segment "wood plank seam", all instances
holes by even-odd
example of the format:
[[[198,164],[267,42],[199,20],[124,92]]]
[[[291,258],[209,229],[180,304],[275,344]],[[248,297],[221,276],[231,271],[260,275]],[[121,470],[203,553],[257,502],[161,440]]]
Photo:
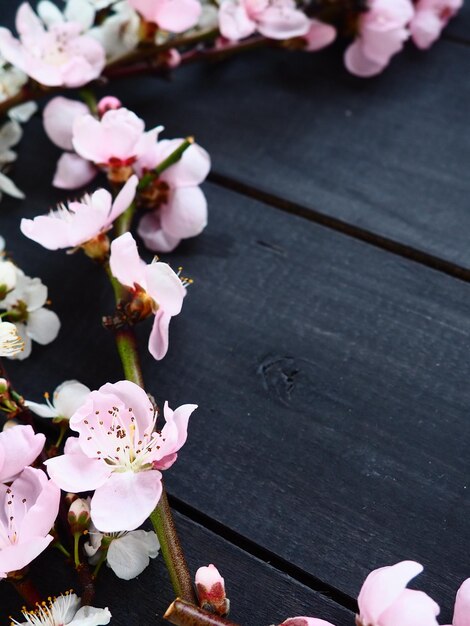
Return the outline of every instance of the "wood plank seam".
[[[358,609],[356,599],[304,570],[230,528],[213,518],[176,497],[168,493],[169,500],[172,508],[192,521],[255,558],[268,564],[273,568],[312,590],[333,601],[350,611],[357,613]]]
[[[257,189],[247,184],[212,171],[208,178],[212,183],[239,194],[262,202],[271,207],[297,216],[373,246],[432,269],[448,275],[464,282],[470,282],[470,270],[441,258],[365,229],[359,227],[332,216],[326,214],[316,209],[304,207],[296,203]]]

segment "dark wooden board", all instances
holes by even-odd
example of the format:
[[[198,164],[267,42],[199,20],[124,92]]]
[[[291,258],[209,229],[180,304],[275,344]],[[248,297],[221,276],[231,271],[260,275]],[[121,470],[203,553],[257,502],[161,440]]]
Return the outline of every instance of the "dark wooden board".
[[[467,233],[470,229],[469,191],[470,135],[468,131],[468,111],[470,103],[470,82],[464,79],[470,71],[470,47],[441,40],[434,48],[424,53],[408,47],[379,78],[366,80],[350,76],[344,69],[340,47],[314,54],[257,51],[215,66],[203,65],[176,70],[171,85],[152,79],[135,79],[118,85],[117,90],[124,100],[154,123],[164,122],[170,134],[194,134],[212,154],[215,172],[281,200],[324,214],[470,269],[470,250]],[[147,99],[151,90],[155,95],[155,103]]]
[[[470,343],[470,287],[463,282],[209,184],[210,224],[203,236],[184,245],[171,261],[195,279],[181,317],[172,323],[170,353],[162,364],[144,358],[148,388],[173,405],[188,401],[201,404],[192,422],[189,442],[168,477],[169,488],[178,498],[299,569],[354,597],[369,569],[405,558],[417,558],[427,565],[425,585],[448,610],[452,603],[451,593],[469,572],[464,553],[469,540],[466,437],[470,402],[468,350]],[[110,312],[111,292],[98,268],[93,270],[82,256],[47,252],[17,236],[19,216],[42,213],[55,196],[44,184],[54,169],[53,149],[48,146],[35,119],[29,137],[42,155],[44,165],[34,168],[35,158],[24,146],[17,168],[29,199],[23,204],[7,201],[2,206],[2,230],[25,271],[38,272],[50,287],[53,305],[65,321],[60,343],[36,350],[26,363],[12,363],[10,369],[33,400],[66,378],[77,378],[93,387],[122,377],[111,337],[99,325],[100,312]],[[144,342],[148,327],[139,329]]]
[[[226,588],[232,603],[231,618],[242,626],[265,626],[283,621],[286,617],[302,614],[314,615],[333,622],[338,626],[345,626],[354,624],[353,614],[323,596],[217,536],[184,516],[176,514],[176,522],[185,546],[189,565],[193,574],[199,566],[212,562],[217,564],[226,581]],[[128,582],[118,579],[111,570],[103,569],[97,584],[96,606],[108,606],[113,615],[111,623],[115,626],[136,626],[169,623],[162,619],[162,615],[174,598],[162,558],[158,556],[138,578]],[[54,553],[45,554],[35,562],[32,572],[45,596],[62,592],[71,587],[78,591],[76,581],[59,555]],[[22,603],[8,583],[3,582],[0,586],[0,623],[4,626],[9,626],[8,614],[18,619]]]
[[[452,20],[450,22],[445,32],[445,36],[450,38],[455,37],[463,41],[470,42],[470,3],[466,0],[465,0],[464,5],[457,16]]]

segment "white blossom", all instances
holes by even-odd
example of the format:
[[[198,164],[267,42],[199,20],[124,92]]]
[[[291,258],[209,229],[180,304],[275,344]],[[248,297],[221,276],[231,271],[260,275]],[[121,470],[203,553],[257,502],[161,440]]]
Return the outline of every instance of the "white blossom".
[[[9,322],[0,321],[0,356],[4,356],[11,357],[19,354],[24,348],[24,343],[18,333],[15,325]]]
[[[87,386],[75,380],[69,380],[64,382],[55,389],[51,402],[48,394],[45,393],[46,403],[38,403],[26,400],[25,403],[34,413],[41,417],[59,419],[69,419],[84,402],[91,391]]]
[[[99,41],[105,50],[108,59],[113,60],[122,56],[135,49],[139,42],[139,36],[140,18],[136,11],[128,4],[126,0],[122,0],[113,4],[113,13],[103,21],[103,23],[91,29],[89,33]]]
[[[42,603],[35,610],[31,611],[24,610],[23,614],[25,621],[23,623],[12,619],[12,625],[19,626],[103,626],[108,624],[111,618],[111,614],[107,608],[101,609],[89,606],[80,607],[80,600],[75,593],[66,593],[50,601],[49,604]]]

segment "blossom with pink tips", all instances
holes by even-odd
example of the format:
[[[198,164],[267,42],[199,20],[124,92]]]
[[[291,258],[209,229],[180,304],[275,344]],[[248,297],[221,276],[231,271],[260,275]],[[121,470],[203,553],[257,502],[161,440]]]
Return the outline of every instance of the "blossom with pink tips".
[[[145,295],[151,299],[151,304],[155,317],[148,344],[149,351],[155,359],[159,360],[163,358],[168,350],[169,332],[169,324],[172,317],[180,313],[186,292],[185,286],[178,275],[172,270],[168,264],[161,262],[153,262],[147,265],[140,259],[136,243],[131,233],[125,233],[111,242],[110,266],[112,274],[118,279],[120,283],[130,288],[143,290]]]
[[[229,614],[230,602],[226,596],[224,579],[214,565],[210,565],[201,567],[196,572],[195,581],[199,603],[200,606],[210,612],[214,612],[222,616]]]
[[[129,0],[129,4],[147,21],[158,25],[160,29],[175,33],[181,33],[197,25],[199,17],[201,13],[201,4],[199,0]]]
[[[258,32],[265,37],[277,40],[282,40],[307,35],[310,28],[310,21],[304,12],[298,9],[294,0],[222,0],[219,11],[219,26],[222,36],[231,41],[237,41]]]
[[[357,618],[357,624],[361,626],[395,626],[399,624],[406,626],[412,626],[416,624],[423,626],[438,626],[436,617],[439,613],[439,606],[424,592],[406,589],[408,582],[423,570],[422,564],[412,561],[404,561],[391,566],[382,567],[371,572],[364,582],[358,597],[359,614]]]
[[[140,156],[152,148],[162,127],[158,127],[145,133],[145,122],[128,109],[122,107],[105,112],[100,121],[91,115],[81,116],[75,119],[73,127],[73,135],[72,142],[75,150],[79,156],[98,165],[115,167],[133,164]]]
[[[453,618],[451,626],[470,626],[470,578],[464,581],[458,590],[456,596]]]
[[[105,66],[105,52],[100,43],[90,36],[81,34],[82,27],[80,23],[66,21],[52,24],[48,29],[25,1],[19,8],[16,17],[16,26],[20,39],[16,39],[8,29],[0,27],[0,52],[6,60],[43,85],[54,86],[79,87],[97,78]]]
[[[183,239],[193,237],[201,233],[207,224],[207,201],[199,186],[208,175],[211,163],[208,153],[197,144],[192,144],[185,151],[179,161],[165,170],[151,185],[146,193],[152,194],[152,205],[157,208],[142,217],[138,229],[138,233],[148,249],[157,252],[168,252],[173,250]],[[136,172],[141,175],[147,171],[152,170],[180,146],[184,139],[161,140],[143,154],[136,164]]]
[[[86,185],[97,175],[98,169],[91,163],[73,152],[72,136],[73,132],[73,125],[76,119],[89,114],[89,107],[82,102],[58,96],[50,100],[44,109],[43,116],[44,129],[50,140],[56,145],[66,151],[59,159],[57,165],[53,180],[53,185],[58,188],[73,189]]]
[[[416,46],[422,49],[428,49],[438,38],[450,19],[456,15],[463,5],[463,0],[418,0],[415,6],[415,14],[410,24],[411,37]]]
[[[66,443],[64,454],[46,461],[48,471],[53,480],[63,489],[74,493],[95,490],[91,500],[91,518],[96,527],[103,532],[116,532],[136,529],[145,521],[156,506],[162,493],[161,470],[168,469],[176,460],[178,451],[186,442],[188,421],[197,405],[182,405],[173,412],[166,402],[164,408],[165,424],[160,432],[156,431],[157,414],[145,391],[137,385],[129,381],[120,381],[114,384],[108,383],[90,394],[86,402],[70,419],[70,428],[79,433],[79,437],[70,437]]]
[[[8,486],[0,483],[0,509],[2,513],[0,517],[0,578],[6,578],[8,573],[22,569],[42,553],[54,538],[49,533],[54,523],[58,513],[60,497],[60,491],[58,487],[53,481],[48,479],[44,471],[28,467]]]
[[[323,619],[318,619],[314,617],[289,617],[285,620],[279,626],[335,626],[331,622],[327,622]]]
[[[45,443],[45,436],[40,433],[36,434],[31,426],[17,425],[0,433],[0,483],[10,482],[27,466],[33,463],[42,451]]]
[[[345,63],[348,70],[355,75],[366,77],[377,75],[388,65],[393,55],[400,51],[410,34],[407,27],[414,14],[412,0],[369,0],[369,9],[359,17],[359,35],[347,49],[345,55]]]
[[[24,235],[48,249],[53,250],[80,246],[106,232],[111,226],[114,220],[126,210],[134,198],[138,181],[137,176],[132,176],[123,187],[113,202],[111,194],[106,189],[99,189],[92,194],[84,196],[81,201],[69,202],[67,206],[61,205],[47,215],[39,216],[31,220],[22,218],[20,228]]]

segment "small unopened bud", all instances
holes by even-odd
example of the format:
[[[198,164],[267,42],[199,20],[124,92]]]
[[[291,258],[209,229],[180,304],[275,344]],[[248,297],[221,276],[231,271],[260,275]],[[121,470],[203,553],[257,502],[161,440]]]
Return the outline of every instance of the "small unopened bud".
[[[212,564],[206,567],[201,567],[196,571],[195,580],[200,607],[205,610],[223,616],[228,615],[230,607],[230,602],[226,596],[224,579],[214,565]]]
[[[97,107],[98,113],[101,118],[107,111],[114,110],[118,109],[122,107],[121,101],[117,98],[113,96],[105,96],[98,101]]]
[[[2,394],[8,391],[9,387],[9,382],[4,378],[0,378],[0,394]]]
[[[67,519],[73,534],[77,533],[81,533],[89,529],[90,521],[90,507],[87,501],[81,498],[77,498],[71,505],[68,512]]]
[[[169,68],[173,69],[177,67],[181,64],[181,55],[179,51],[175,48],[171,48],[162,54],[162,61],[165,66]]]

